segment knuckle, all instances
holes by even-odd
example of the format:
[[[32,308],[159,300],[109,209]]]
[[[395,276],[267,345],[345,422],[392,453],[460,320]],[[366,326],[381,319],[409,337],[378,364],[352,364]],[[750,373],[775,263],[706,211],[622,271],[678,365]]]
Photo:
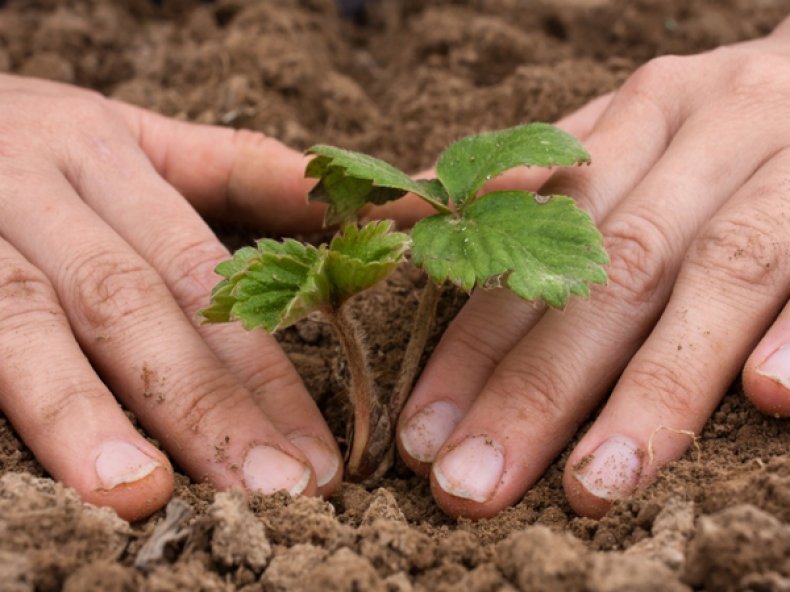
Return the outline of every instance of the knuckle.
[[[0,326],[7,331],[26,326],[31,322],[38,322],[42,315],[50,316],[60,312],[57,297],[51,285],[43,273],[31,266],[21,266],[18,261],[9,261],[0,259]]]
[[[630,306],[642,306],[653,303],[663,296],[661,288],[668,269],[667,256],[670,251],[668,239],[660,228],[642,216],[629,216],[620,218],[609,223],[604,230],[605,245],[611,259],[607,269],[608,277],[607,291],[614,292],[617,297]]]
[[[222,424],[226,424],[234,418],[245,417],[245,412],[236,412],[248,402],[249,395],[245,389],[237,384],[232,384],[224,375],[200,380],[200,386],[190,388],[189,396],[168,398],[167,402],[171,402],[173,407],[172,411],[176,424],[194,433],[209,434],[222,428]]]
[[[788,67],[788,61],[786,57],[764,51],[750,52],[737,56],[734,61],[735,65],[731,71],[730,86],[734,94],[744,97],[748,101],[753,102],[755,96],[760,97],[780,96],[786,98],[790,91],[790,77],[787,73]]]
[[[173,291],[185,310],[192,311],[206,304],[207,296],[220,278],[214,271],[218,264],[229,257],[228,250],[215,240],[201,240],[178,250],[178,255],[171,264],[171,269],[167,275],[171,280]]]
[[[686,58],[676,55],[665,55],[651,59],[637,69],[630,77],[627,83],[629,88],[645,93],[651,94],[656,91],[662,91],[666,89],[667,84],[675,80],[679,72],[683,72],[686,67]]]
[[[265,134],[261,132],[242,128],[232,130],[233,143],[239,148],[246,148],[257,149],[262,146],[276,141]]]
[[[693,56],[687,56],[665,55],[652,59],[636,70],[615,94],[622,99],[624,104],[644,106],[650,111],[656,112],[669,130],[677,128],[680,122],[681,112],[677,106],[677,97],[688,77],[688,73],[696,70],[691,60],[698,60]]]
[[[776,228],[776,215],[760,214],[756,208],[750,211],[749,216],[720,218],[709,223],[692,245],[686,258],[687,262],[703,268],[707,274],[715,274],[718,280],[741,287],[760,289],[774,286],[782,280],[780,271],[790,252],[790,245],[783,230]]]
[[[84,258],[73,265],[68,276],[68,286],[65,300],[67,305],[71,305],[78,319],[92,329],[103,329],[129,317],[135,317],[149,310],[155,309],[159,303],[166,299],[161,282],[157,274],[143,262],[131,257],[110,253],[103,253]]]
[[[72,384],[57,392],[55,396],[44,401],[36,411],[41,433],[56,433],[59,426],[71,426],[81,418],[81,414],[85,413],[86,408],[97,402],[105,396],[103,392],[89,385],[81,384]]]
[[[630,368],[624,379],[628,381],[630,388],[637,390],[639,394],[652,408],[665,410],[675,417],[691,417],[694,410],[692,393],[699,392],[695,385],[689,383],[689,376],[682,371],[676,364],[662,364],[657,361],[644,360]]]
[[[87,90],[83,92],[70,94],[58,99],[59,109],[51,109],[51,116],[57,118],[59,123],[66,123],[70,126],[78,129],[93,128],[99,123],[105,122],[111,118],[111,111],[103,97],[97,92]]]
[[[673,88],[677,83],[679,79],[688,69],[689,56],[665,55],[651,59],[641,66],[630,76],[622,88],[623,93],[651,98],[665,95],[668,88]]]
[[[245,384],[248,384],[258,398],[264,401],[271,399],[276,394],[279,401],[281,393],[296,393],[303,389],[303,384],[295,368],[286,356],[272,356],[262,364],[257,359],[255,367],[247,377],[242,375]],[[296,397],[289,397],[289,401],[295,401]]]
[[[498,369],[495,382],[491,385],[496,394],[498,406],[513,410],[514,417],[522,418],[527,421],[536,414],[540,417],[558,420],[564,417],[567,411],[562,393],[566,392],[556,375],[552,374],[549,364],[544,369],[534,364],[517,368],[507,367]]]
[[[473,317],[467,314],[462,323],[453,323],[451,331],[448,331],[448,339],[452,339],[455,344],[462,352],[463,359],[470,360],[469,354],[478,360],[474,364],[484,363],[488,367],[494,367],[498,362],[500,357],[496,349],[485,336],[485,331],[491,331],[490,326],[483,325],[482,327],[473,322]]]

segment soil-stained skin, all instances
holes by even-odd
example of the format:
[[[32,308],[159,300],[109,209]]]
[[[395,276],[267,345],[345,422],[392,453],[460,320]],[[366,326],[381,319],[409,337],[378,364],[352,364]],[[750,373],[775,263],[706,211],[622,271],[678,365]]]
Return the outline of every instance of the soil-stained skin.
[[[449,520],[433,503],[427,483],[397,462],[376,492],[346,483],[331,500],[251,497],[248,501],[216,495],[211,487],[178,475],[176,495],[190,505],[195,516],[185,523],[185,543],[175,544],[144,572],[133,567],[136,556],[163,513],[131,528],[108,511],[83,506],[76,496],[48,479],[4,418],[0,415],[0,590],[82,590],[460,590],[533,589],[540,590],[611,589],[670,590],[783,589],[790,580],[790,454],[788,425],[755,412],[735,386],[700,435],[700,460],[694,452],[665,471],[656,486],[596,521],[574,517],[562,494],[563,454],[519,504],[495,518],[475,523]],[[790,0],[691,2],[684,0],[560,0],[460,2],[402,0],[375,3],[363,20],[342,21],[328,0],[296,0],[289,2],[78,0],[68,2],[10,2],[0,9],[0,69],[80,84],[164,113],[197,121],[259,129],[301,149],[322,141],[372,153],[410,171],[427,167],[446,143],[465,134],[536,120],[550,121],[617,85],[638,65],[656,54],[693,52],[767,33],[790,9]],[[354,304],[368,331],[378,383],[384,391],[393,387],[422,279],[416,270],[406,267]],[[343,367],[330,329],[308,320],[279,336],[341,441],[345,433]],[[431,346],[463,302],[461,294],[445,289]],[[168,377],[154,375],[141,361],[140,394],[155,405]],[[223,235],[234,248],[258,233],[233,230]],[[217,461],[222,461],[228,441],[216,442]]]

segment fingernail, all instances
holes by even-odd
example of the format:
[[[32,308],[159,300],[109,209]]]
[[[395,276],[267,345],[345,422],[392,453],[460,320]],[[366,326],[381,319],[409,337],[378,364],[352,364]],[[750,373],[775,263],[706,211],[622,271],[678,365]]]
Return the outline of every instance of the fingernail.
[[[790,391],[790,347],[786,346],[782,346],[773,353],[755,370],[760,374],[774,380]]]
[[[112,440],[103,443],[95,460],[95,469],[101,489],[110,490],[122,484],[132,483],[140,480],[152,473],[155,469],[160,468],[162,464],[142,451],[134,445],[125,441]]]
[[[614,500],[625,499],[631,496],[637,487],[642,467],[642,454],[637,444],[629,438],[621,436],[614,436],[605,441],[591,454],[583,458],[573,469],[574,476],[588,492],[597,497],[606,500]]]
[[[470,436],[441,456],[433,466],[433,474],[441,489],[453,496],[481,503],[491,499],[501,479],[504,468],[504,453],[502,447],[487,436]]]
[[[293,497],[303,492],[309,483],[311,474],[310,468],[289,455],[271,446],[259,445],[249,450],[244,460],[242,469],[246,486],[251,490],[260,492],[264,494],[271,494],[281,490],[287,490]]]
[[[317,484],[320,488],[330,482],[336,475],[340,467],[340,460],[337,454],[323,441],[317,438],[310,436],[301,435],[299,436],[290,437],[289,441],[301,451],[310,462],[316,475]]]
[[[402,446],[408,454],[418,461],[428,463],[433,462],[437,454],[445,442],[462,418],[462,411],[452,403],[444,401],[436,401],[424,407],[411,418],[400,434]]]

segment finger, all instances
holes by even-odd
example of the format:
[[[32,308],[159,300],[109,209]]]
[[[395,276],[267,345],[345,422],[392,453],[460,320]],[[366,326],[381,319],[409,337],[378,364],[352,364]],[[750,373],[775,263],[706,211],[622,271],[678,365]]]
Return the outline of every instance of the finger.
[[[683,253],[705,220],[711,216],[778,146],[781,134],[766,124],[746,133],[734,126],[718,132],[716,158],[699,159],[697,155],[709,153],[710,129],[717,129],[717,122],[737,119],[738,106],[734,104],[694,114],[677,133],[670,147],[625,201],[610,214],[601,226],[610,258],[608,287],[594,290],[591,300],[576,300],[563,312],[550,311],[499,365],[472,408],[445,445],[432,469],[432,482],[438,503],[449,512],[470,515],[491,515],[513,502],[536,480],[598,402],[641,343],[666,302]],[[464,461],[477,455],[481,458],[481,473],[476,475],[464,472]]]
[[[441,446],[474,401],[496,365],[541,316],[542,308],[523,302],[504,291],[478,290],[446,332],[416,386],[401,416],[398,445],[405,462],[415,471],[425,472]],[[684,95],[677,78],[670,79],[666,65],[658,65],[644,70],[612,98],[586,142],[595,166],[556,172],[543,192],[572,194],[580,207],[591,212],[594,219],[602,219],[634,186],[651,168],[664,151],[683,114],[678,106],[683,101],[673,98],[664,107],[644,98],[662,85],[670,85],[679,98]],[[623,152],[622,147],[633,142],[634,130],[642,130],[645,139],[638,150]],[[580,119],[586,122],[591,118],[591,112]],[[595,108],[604,108],[603,100]],[[465,361],[460,370],[458,360]]]
[[[315,480],[306,457],[274,428],[244,387],[226,369],[199,336],[155,271],[77,197],[69,183],[46,162],[37,162],[36,185],[25,184],[22,179],[14,179],[0,196],[0,204],[5,214],[0,221],[0,232],[30,261],[50,278],[79,342],[116,395],[134,411],[147,431],[164,443],[184,469],[197,480],[207,479],[219,488],[239,486],[268,492],[284,488],[294,494],[315,492]],[[36,221],[33,231],[18,220]],[[13,199],[14,195],[25,195],[27,199]],[[70,116],[79,106],[71,105]]]
[[[305,169],[310,157],[258,132],[181,122],[114,100],[113,105],[125,118],[131,130],[159,173],[188,199],[201,214],[215,218],[242,220],[272,232],[284,234],[316,231],[322,229],[325,206],[316,202],[308,203],[307,196],[316,180],[305,178]],[[431,206],[413,194],[399,200],[371,208],[365,215],[375,218],[390,218],[402,226],[410,226],[419,219],[436,212]]]
[[[525,331],[535,323],[543,313],[543,307],[536,305],[526,305],[505,288],[475,292],[447,329],[417,383],[399,419],[396,441],[402,460],[418,474],[427,475],[438,452],[470,407],[491,373],[502,358],[522,337]]]
[[[315,180],[303,178],[308,157],[260,133],[188,123],[170,119],[115,100],[114,105],[125,118],[140,144],[160,174],[188,198],[201,213],[219,218],[234,218],[252,222],[264,228],[283,233],[304,232],[320,229],[323,217],[323,207],[317,204],[307,205],[306,197]],[[371,209],[367,213],[370,217],[394,219],[401,227],[410,227],[420,219],[436,212],[431,206],[413,194]],[[611,95],[603,95],[559,122],[558,126],[579,137],[584,137],[608,104]],[[510,187],[537,187],[549,174],[536,170],[518,169],[500,180]]]
[[[625,498],[654,480],[658,469],[683,455],[737,374],[757,338],[762,335],[790,295],[790,240],[784,220],[790,212],[790,188],[785,179],[790,160],[790,150],[786,149],[758,171],[722,210],[706,225],[689,250],[665,311],[649,338],[632,359],[598,419],[572,453],[566,465],[564,483],[569,501],[577,512],[599,517],[613,500]],[[747,369],[749,389],[770,398],[777,384],[770,376],[771,368],[786,368],[780,351],[778,365],[767,361],[769,377],[759,375],[760,366]],[[752,358],[761,363],[781,343],[782,317],[758,348]]]
[[[47,279],[6,242],[0,238],[0,407],[35,456],[52,476],[75,490],[88,502],[114,508],[121,517],[131,521],[145,517],[162,507],[171,496],[173,488],[172,468],[164,455],[137,433],[111,395],[98,378],[74,339],[56,295]]]
[[[110,101],[113,108],[122,115],[139,144],[162,177],[186,197],[201,214],[215,218],[241,220],[273,232],[287,233],[315,231],[321,228],[324,207],[319,204],[307,204],[307,194],[315,181],[304,177],[308,157],[261,133],[178,121],[119,101]]]
[[[156,269],[181,307],[198,325],[198,331],[223,363],[245,384],[275,428],[306,455],[315,469],[320,493],[329,494],[342,478],[340,452],[315,403],[306,390],[293,367],[273,337],[261,331],[247,332],[238,324],[214,325],[199,324],[196,312],[207,304],[211,290],[219,278],[214,271],[217,264],[230,256],[227,249],[222,246],[203,220],[192,209],[150,166],[145,156],[130,138],[125,138],[121,130],[116,130],[112,138],[113,157],[109,159],[92,159],[88,162],[75,162],[73,150],[64,155],[63,165],[66,171],[84,170],[83,175],[74,175],[76,188],[86,202]],[[124,169],[137,171],[133,178],[123,175]]]
[[[743,386],[746,393],[754,404],[765,413],[775,417],[790,417],[790,306],[786,306],[750,356],[744,368],[743,377]]]
[[[159,173],[180,192],[204,215],[220,219],[239,220],[279,233],[306,232],[321,229],[324,206],[316,203],[308,204],[306,196],[315,181],[303,177],[308,157],[261,133],[207,125],[194,124],[169,118],[117,100],[106,100],[96,92],[53,82],[1,74],[5,91],[23,90],[28,96],[35,93],[43,97],[50,97],[77,99],[93,105],[95,109],[105,105],[122,118]]]

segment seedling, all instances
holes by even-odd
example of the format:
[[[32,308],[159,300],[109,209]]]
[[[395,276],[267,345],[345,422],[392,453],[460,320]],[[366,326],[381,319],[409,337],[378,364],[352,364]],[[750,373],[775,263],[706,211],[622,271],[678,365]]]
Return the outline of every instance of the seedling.
[[[255,248],[246,246],[216,268],[223,278],[213,290],[211,304],[201,312],[207,322],[241,321],[246,329],[261,327],[270,333],[290,325],[319,310],[334,329],[347,358],[350,377],[349,397],[355,412],[348,431],[347,477],[359,481],[382,474],[391,461],[394,425],[412,385],[436,309],[440,286],[448,280],[469,293],[476,288],[506,287],[525,300],[541,300],[553,308],[563,308],[571,294],[588,296],[588,283],[606,283],[603,265],[608,262],[601,236],[588,215],[565,196],[544,197],[529,191],[502,191],[480,194],[485,182],[515,166],[568,166],[589,163],[589,155],[575,138],[548,124],[537,123],[466,137],[450,145],[438,159],[435,180],[415,180],[385,162],[360,153],[324,145],[313,146],[307,152],[316,156],[308,164],[305,175],[319,180],[308,198],[328,203],[325,224],[341,226],[331,243],[314,246],[293,241],[260,240]],[[411,261],[428,275],[396,389],[386,405],[372,378],[364,338],[349,310],[348,299],[387,277],[411,252]],[[432,205],[438,213],[418,222],[409,235],[393,231],[392,221],[375,221],[358,227],[357,216],[369,204],[383,204],[411,192]]]

